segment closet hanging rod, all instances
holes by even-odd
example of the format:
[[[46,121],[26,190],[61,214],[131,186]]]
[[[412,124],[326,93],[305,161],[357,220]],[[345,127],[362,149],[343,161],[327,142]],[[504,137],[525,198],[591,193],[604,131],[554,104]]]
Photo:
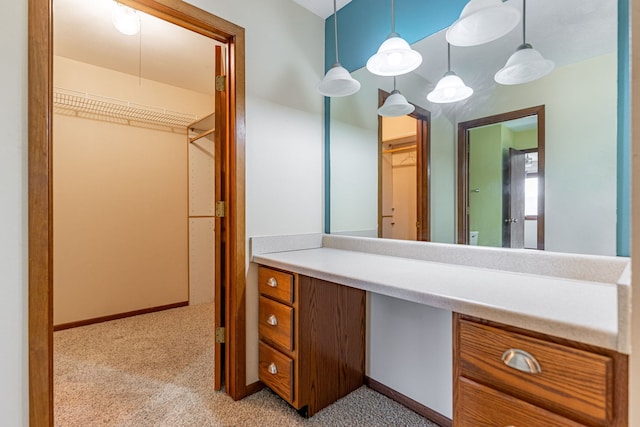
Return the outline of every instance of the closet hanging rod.
[[[162,108],[145,105],[117,99],[72,90],[59,87],[55,87],[53,95],[53,106],[66,110],[105,116],[129,121],[133,121],[177,127],[186,127],[200,118],[196,115],[172,111]]]
[[[417,149],[417,145],[413,145],[396,148],[384,150],[381,152],[384,154],[395,153],[409,151],[413,151]]]

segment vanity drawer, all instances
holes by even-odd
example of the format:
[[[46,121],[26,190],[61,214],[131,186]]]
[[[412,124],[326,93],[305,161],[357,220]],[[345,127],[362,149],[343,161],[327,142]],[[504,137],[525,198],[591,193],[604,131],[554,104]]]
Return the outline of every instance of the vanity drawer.
[[[465,378],[459,378],[457,407],[464,409],[454,414],[454,427],[494,427],[499,426],[522,427],[579,427],[583,425],[556,414],[485,386],[480,385]]]
[[[294,315],[294,308],[272,300],[260,295],[259,302],[259,330],[260,338],[273,343],[281,347],[286,350],[293,351],[294,342],[292,330]]]
[[[259,291],[260,293],[281,301],[288,303],[293,303],[293,292],[294,278],[293,274],[288,273],[261,266],[259,268]]]
[[[458,351],[460,375],[532,403],[578,419],[595,420],[594,425],[604,425],[613,417],[613,360],[609,357],[546,341],[520,334],[461,319],[458,326]],[[513,361],[519,361],[523,370],[536,363],[525,361],[530,354],[540,366],[540,373],[524,372],[506,365],[502,358],[511,350],[517,350]]]
[[[290,358],[262,342],[259,342],[259,379],[266,385],[287,401],[293,402],[293,377],[294,361]]]

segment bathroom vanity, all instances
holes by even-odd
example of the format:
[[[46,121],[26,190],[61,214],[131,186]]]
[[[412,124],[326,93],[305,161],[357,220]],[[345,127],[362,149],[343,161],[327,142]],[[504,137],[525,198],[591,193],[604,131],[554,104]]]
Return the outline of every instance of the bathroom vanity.
[[[550,421],[559,426],[626,426],[629,274],[627,259],[530,251],[507,251],[499,249],[325,235],[304,235],[252,238],[252,261],[260,265],[260,379],[297,409],[308,405],[310,415],[360,385],[365,372],[356,369],[364,358],[365,291],[452,311],[453,335],[453,426],[509,425],[548,426]],[[321,404],[313,403],[319,380],[317,358],[321,356],[320,339],[306,316],[327,316],[318,322],[340,337],[328,358],[337,358],[335,373],[354,373],[345,387],[340,379],[325,386],[334,393]],[[293,296],[280,299],[284,307],[273,307],[277,299],[268,296],[268,281],[273,272],[300,278],[285,287],[293,290]],[[269,318],[281,308],[290,320],[289,334],[277,338],[270,329]],[[271,367],[280,356],[294,379],[277,379]],[[334,295],[325,301],[301,302],[320,289],[326,289]],[[348,322],[338,318],[347,306],[349,314]]]

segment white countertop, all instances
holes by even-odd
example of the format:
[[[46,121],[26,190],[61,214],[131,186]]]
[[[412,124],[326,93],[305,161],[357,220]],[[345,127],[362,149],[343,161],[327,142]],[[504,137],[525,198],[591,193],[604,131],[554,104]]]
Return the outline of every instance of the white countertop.
[[[474,267],[349,250],[312,245],[300,245],[291,251],[278,247],[264,253],[254,253],[252,260],[257,263],[401,299],[457,312],[610,349],[619,350],[618,290],[616,284]]]

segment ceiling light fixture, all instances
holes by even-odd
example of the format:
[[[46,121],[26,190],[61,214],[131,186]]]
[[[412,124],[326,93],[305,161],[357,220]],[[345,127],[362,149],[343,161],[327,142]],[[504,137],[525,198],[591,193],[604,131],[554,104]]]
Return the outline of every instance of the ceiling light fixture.
[[[117,1],[114,1],[112,12],[112,23],[117,30],[123,34],[128,35],[136,35],[140,30],[140,18],[138,12],[132,8],[121,4]]]
[[[376,54],[370,57],[365,66],[371,73],[382,76],[395,76],[405,74],[414,70],[421,64],[422,58],[421,54],[411,48],[407,42],[398,35],[395,31],[394,0],[391,0],[391,32],[379,48]]]
[[[336,61],[333,65],[327,72],[321,82],[318,84],[317,89],[322,95],[329,97],[339,97],[351,95],[357,92],[360,88],[360,83],[352,77],[348,71],[339,64],[338,49],[337,14],[336,0],[333,1],[334,11],[334,26],[335,48],[335,53]]]
[[[462,79],[451,70],[450,59],[450,45],[448,42],[447,47],[447,71],[437,84],[433,91],[432,91],[427,95],[427,99],[431,102],[436,103],[450,103],[460,101],[469,98],[473,93],[473,89],[465,85]]]
[[[555,65],[552,61],[544,58],[541,54],[525,41],[526,27],[526,0],[523,0],[523,19],[522,32],[523,42],[509,58],[505,66],[496,73],[494,78],[497,83],[505,85],[512,85],[525,83],[533,81],[543,77],[548,74],[554,69]]]
[[[378,110],[378,115],[385,117],[397,117],[406,115],[411,113],[415,110],[415,106],[409,103],[396,87],[396,76],[393,77],[394,85],[394,89],[387,98],[382,106]]]
[[[448,29],[446,33],[446,38],[449,43],[456,46],[474,46],[486,43],[497,39],[505,35],[515,28],[520,19],[520,12],[512,6],[504,4],[504,0],[470,0],[462,11],[460,17]]]

